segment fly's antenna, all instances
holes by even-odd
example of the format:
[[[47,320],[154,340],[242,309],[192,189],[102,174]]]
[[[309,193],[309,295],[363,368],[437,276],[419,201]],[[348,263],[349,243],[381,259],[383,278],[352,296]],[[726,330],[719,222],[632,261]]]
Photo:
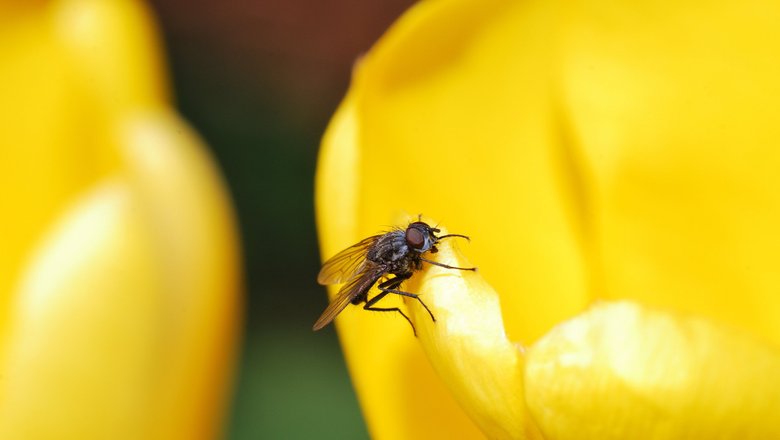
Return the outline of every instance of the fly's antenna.
[[[470,242],[470,237],[460,234],[448,234],[437,238],[439,239],[438,240],[451,237],[458,237],[463,238]]]

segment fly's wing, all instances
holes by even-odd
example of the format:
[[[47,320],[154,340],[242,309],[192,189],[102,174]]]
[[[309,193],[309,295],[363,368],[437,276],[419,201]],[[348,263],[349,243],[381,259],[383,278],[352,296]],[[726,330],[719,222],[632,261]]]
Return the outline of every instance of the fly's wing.
[[[318,275],[318,283],[322,285],[338,284],[352,279],[365,268],[365,260],[368,249],[382,235],[374,235],[363,240],[343,250],[324,263]]]
[[[336,296],[312,327],[315,332],[328,324],[345,308],[350,304],[353,299],[363,292],[371,288],[382,276],[385,272],[383,267],[371,264],[363,267],[365,268],[350,280],[341,288]]]

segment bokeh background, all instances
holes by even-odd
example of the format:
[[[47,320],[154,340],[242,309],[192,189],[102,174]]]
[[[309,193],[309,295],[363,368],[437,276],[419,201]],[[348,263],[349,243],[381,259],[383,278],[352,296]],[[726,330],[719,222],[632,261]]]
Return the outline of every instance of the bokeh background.
[[[368,438],[332,326],[315,334],[310,327],[327,304],[324,289],[315,283],[319,263],[313,207],[313,180],[320,137],[348,86],[352,64],[412,2],[405,0],[339,0],[323,2],[315,0],[208,1],[156,0],[150,3],[160,23],[179,111],[207,141],[227,180],[239,217],[243,246],[247,287],[246,330],[227,435],[232,439]]]

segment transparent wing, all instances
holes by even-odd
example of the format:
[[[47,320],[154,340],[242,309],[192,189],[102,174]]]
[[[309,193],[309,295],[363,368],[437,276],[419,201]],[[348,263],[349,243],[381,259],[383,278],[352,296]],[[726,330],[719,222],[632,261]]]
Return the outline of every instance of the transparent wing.
[[[350,280],[363,270],[365,266],[365,259],[368,248],[382,235],[374,235],[363,240],[343,250],[324,263],[318,275],[317,282],[322,285],[338,284]]]
[[[362,292],[368,289],[381,278],[385,270],[381,267],[373,265],[367,265],[363,271],[350,280],[341,288],[336,296],[312,327],[315,332],[328,324]]]

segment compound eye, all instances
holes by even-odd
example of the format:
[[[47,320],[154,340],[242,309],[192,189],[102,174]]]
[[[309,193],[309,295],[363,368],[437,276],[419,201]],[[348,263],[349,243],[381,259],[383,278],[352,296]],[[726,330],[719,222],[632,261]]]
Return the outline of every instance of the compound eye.
[[[411,227],[407,229],[405,235],[406,241],[409,246],[414,249],[420,249],[424,246],[425,242],[425,238],[423,232],[416,228]]]

